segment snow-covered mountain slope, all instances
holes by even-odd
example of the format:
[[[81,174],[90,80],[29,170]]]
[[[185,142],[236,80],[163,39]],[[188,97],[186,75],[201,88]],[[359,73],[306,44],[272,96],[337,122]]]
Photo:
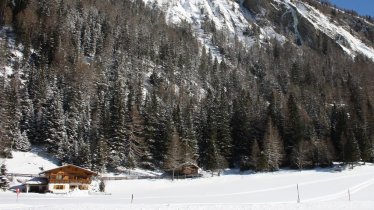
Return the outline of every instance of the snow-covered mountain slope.
[[[324,33],[339,44],[345,52],[354,58],[358,53],[364,55],[370,59],[374,61],[374,47],[368,46],[359,39],[353,35],[349,32],[349,28],[344,28],[343,26],[339,26],[336,22],[325,15],[313,7],[301,1],[281,0],[274,0],[280,4],[286,5],[286,7],[295,9],[299,14],[310,22],[315,28]]]
[[[202,45],[211,51],[213,55],[220,59],[222,58],[217,47],[212,42],[211,38],[212,34],[203,30],[202,25],[210,21],[215,24],[216,29],[226,33],[229,38],[233,40],[236,38],[246,46],[249,47],[253,45],[253,43],[257,41],[256,37],[248,35],[247,31],[252,31],[254,30],[253,26],[256,25],[255,20],[251,13],[243,6],[243,0],[238,1],[224,0],[155,0],[143,0],[148,5],[153,6],[157,6],[163,10],[166,14],[166,19],[168,23],[175,24],[180,24],[183,20],[191,25],[195,34],[195,35]],[[259,41],[272,38],[276,39],[280,42],[284,43],[286,39],[283,35],[276,33],[273,27],[270,25],[260,29]]]
[[[211,38],[212,34],[203,29],[203,24],[209,22],[213,23],[217,29],[225,33],[231,40],[226,40],[229,42],[236,38],[248,48],[257,42],[263,43],[264,40],[275,39],[284,44],[289,37],[288,34],[282,34],[273,23],[264,17],[271,12],[262,7],[260,14],[252,15],[243,4],[245,0],[143,0],[148,6],[161,8],[166,14],[166,19],[169,24],[179,24],[184,21],[191,25],[196,36],[202,45],[208,49],[220,60],[222,57],[217,46],[214,45]],[[335,21],[313,7],[301,0],[268,0],[271,6],[268,10],[281,11],[285,14],[291,13],[292,17],[293,32],[296,39],[300,43],[303,39],[298,30],[299,18],[304,18],[314,26],[316,30],[325,34],[336,42],[347,54],[353,58],[359,53],[374,61],[374,48],[366,44],[351,33],[349,27],[340,25]],[[255,33],[256,28],[259,28],[259,33]]]
[[[22,48],[22,45],[16,46],[15,35],[12,28],[10,27],[1,27],[0,30],[0,45],[6,46],[9,50],[9,52],[1,52],[4,60],[3,61],[0,65],[0,76],[4,75],[9,76],[13,74],[14,72],[15,64],[19,62],[23,59],[23,53],[21,52]],[[5,55],[9,55],[7,57],[3,56]]]

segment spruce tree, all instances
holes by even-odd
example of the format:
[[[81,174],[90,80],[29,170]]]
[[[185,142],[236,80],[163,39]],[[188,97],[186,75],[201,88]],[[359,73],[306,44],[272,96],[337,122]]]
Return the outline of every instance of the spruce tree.
[[[6,176],[7,169],[5,164],[3,163],[2,162],[0,169],[0,189],[3,189],[1,190],[6,191],[9,187],[9,182]]]
[[[310,147],[307,141],[303,140],[299,142],[292,148],[291,159],[291,166],[299,169],[300,170],[304,169],[307,165],[310,159]]]
[[[184,163],[183,147],[182,143],[181,138],[176,127],[174,125],[170,125],[170,129],[169,131],[170,133],[167,154],[163,168],[166,170],[174,170],[179,166]]]
[[[15,148],[13,149],[17,149],[16,150],[25,152],[30,151],[31,147],[31,144],[25,131],[21,134],[18,134],[18,136],[16,136],[15,141]]]
[[[333,162],[333,158],[331,153],[328,147],[327,139],[317,139],[313,141],[313,143],[315,148],[314,151],[314,156],[315,160],[314,161],[316,166],[326,167],[327,166],[331,166]]]
[[[5,139],[11,144],[10,149],[13,150],[13,149],[17,150],[28,151],[30,147],[27,136],[23,135],[20,126],[21,112],[20,108],[19,83],[19,79],[16,73],[11,79],[7,85],[5,85],[5,96],[4,100],[5,114],[3,119],[4,127],[4,132],[3,134]]]
[[[151,96],[147,95],[143,114],[144,118],[144,132],[145,141],[149,149],[150,153],[150,157],[155,166],[162,167],[167,153],[168,139],[169,141],[168,134],[168,120],[165,113],[161,108],[159,104],[157,96],[155,91],[151,91]]]
[[[196,163],[198,156],[197,139],[195,131],[193,125],[193,121],[192,117],[193,113],[193,109],[192,104],[189,104],[188,107],[183,110],[182,119],[183,117],[183,123],[182,138],[184,157],[184,162]]]
[[[232,151],[232,157],[231,164],[232,166],[237,165],[243,164],[248,165],[244,162],[246,162],[246,156],[248,156],[250,147],[250,136],[249,131],[250,125],[246,109],[244,103],[243,99],[244,95],[239,98],[234,100],[233,107],[233,114],[231,119],[232,137],[233,142]]]
[[[346,137],[344,147],[344,162],[348,164],[351,164],[352,169],[353,168],[355,164],[359,161],[361,156],[359,146],[357,140],[351,130]]]
[[[232,153],[232,137],[230,125],[230,117],[231,119],[228,100],[225,92],[222,88],[220,92],[220,96],[219,105],[217,111],[217,145],[218,149],[222,155],[225,159],[228,164],[231,159],[232,157],[231,151]]]
[[[304,124],[301,118],[299,108],[294,95],[290,94],[287,104],[287,112],[288,112],[286,128],[286,135],[285,142],[284,142],[287,155],[290,155],[292,151],[292,148],[295,147],[303,140],[304,136],[303,137],[304,129]]]
[[[117,80],[113,89],[112,99],[110,107],[110,135],[109,144],[110,148],[109,161],[109,167],[115,169],[119,166],[124,165],[126,156],[125,155],[126,133],[125,126],[126,118],[126,114],[125,95],[124,88],[121,81]]]
[[[255,139],[253,142],[252,146],[251,144],[251,150],[249,158],[249,164],[250,168],[251,168],[256,171],[260,171],[266,169],[266,164],[267,163],[263,162],[262,166],[261,164],[261,152],[258,141]],[[264,161],[265,161],[265,159],[263,159]]]
[[[214,171],[220,169],[221,169],[226,166],[224,159],[220,153],[220,152],[217,145],[217,136],[218,138],[217,131],[217,121],[216,110],[217,112],[216,104],[216,100],[211,100],[209,104],[210,107],[208,107],[206,125],[205,130],[206,128],[206,132],[203,140],[205,144],[204,147],[205,149],[203,154],[201,154],[202,158],[203,165],[204,165],[206,169]]]
[[[64,162],[68,161],[69,157],[69,152],[72,147],[69,145],[66,132],[65,122],[65,118],[62,101],[61,94],[57,87],[50,90],[50,94],[49,98],[47,102],[48,105],[47,110],[46,122],[47,132],[47,139],[45,140],[47,144],[48,152],[54,155],[55,157]]]
[[[218,149],[216,145],[217,137],[216,131],[213,130],[211,133],[211,137],[208,139],[207,143],[208,143],[206,151],[205,163],[204,164],[206,169],[209,170],[215,171],[223,168],[224,166],[223,158],[219,153]]]
[[[274,124],[271,118],[269,118],[268,121],[266,131],[264,136],[263,145],[263,150],[262,152],[264,156],[266,162],[266,166],[265,170],[271,171],[278,170],[281,164],[284,159],[284,152],[283,143],[279,134],[278,130]]]
[[[144,121],[134,100],[133,95],[134,92],[130,89],[130,93],[128,96],[125,127],[126,126],[126,142],[125,146],[126,156],[126,161],[125,165],[129,168],[142,167],[149,168],[153,167],[150,159],[151,157],[149,151],[148,145],[145,144],[144,133]]]
[[[347,118],[346,111],[344,107],[339,107],[335,104],[334,103],[332,110],[330,122],[330,137],[338,156],[341,160],[344,160],[344,148],[343,148],[345,140],[345,132],[348,128],[347,123]]]

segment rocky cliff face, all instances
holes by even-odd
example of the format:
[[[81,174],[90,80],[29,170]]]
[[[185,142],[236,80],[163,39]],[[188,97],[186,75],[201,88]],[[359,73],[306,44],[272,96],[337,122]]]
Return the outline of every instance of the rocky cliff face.
[[[166,19],[168,23],[177,25],[186,22],[192,26],[195,35],[206,48],[210,49],[216,56],[221,57],[218,51],[218,47],[213,44],[211,40],[212,33],[203,26],[206,24],[211,24],[218,30],[224,33],[233,40],[236,38],[246,46],[250,47],[256,42],[264,43],[271,39],[275,39],[284,45],[286,40],[299,46],[305,44],[312,48],[322,48],[324,36],[328,37],[338,45],[349,56],[353,58],[358,54],[364,55],[374,62],[373,34],[374,24],[368,21],[363,18],[348,14],[329,5],[323,5],[317,1],[293,0],[239,0],[235,1],[231,0],[176,0],[172,1],[156,0],[144,0],[145,3],[153,7],[157,7],[166,13]]]

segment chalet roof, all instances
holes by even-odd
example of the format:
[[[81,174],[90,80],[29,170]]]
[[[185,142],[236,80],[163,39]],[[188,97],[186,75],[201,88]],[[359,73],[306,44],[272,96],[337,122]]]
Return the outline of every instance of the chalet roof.
[[[98,174],[92,171],[78,166],[71,164],[66,164],[66,165],[52,169],[44,171],[38,174],[43,174],[57,170],[68,167],[71,167],[76,168],[85,172],[91,175],[98,175]]]

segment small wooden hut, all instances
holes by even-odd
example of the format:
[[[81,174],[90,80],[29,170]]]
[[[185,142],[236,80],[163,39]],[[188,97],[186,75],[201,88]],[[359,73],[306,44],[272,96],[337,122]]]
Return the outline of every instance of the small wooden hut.
[[[166,173],[173,176],[174,179],[174,176],[181,177],[195,177],[199,175],[199,169],[200,169],[196,164],[189,162],[181,164],[180,165],[172,169],[170,169],[166,170]]]

